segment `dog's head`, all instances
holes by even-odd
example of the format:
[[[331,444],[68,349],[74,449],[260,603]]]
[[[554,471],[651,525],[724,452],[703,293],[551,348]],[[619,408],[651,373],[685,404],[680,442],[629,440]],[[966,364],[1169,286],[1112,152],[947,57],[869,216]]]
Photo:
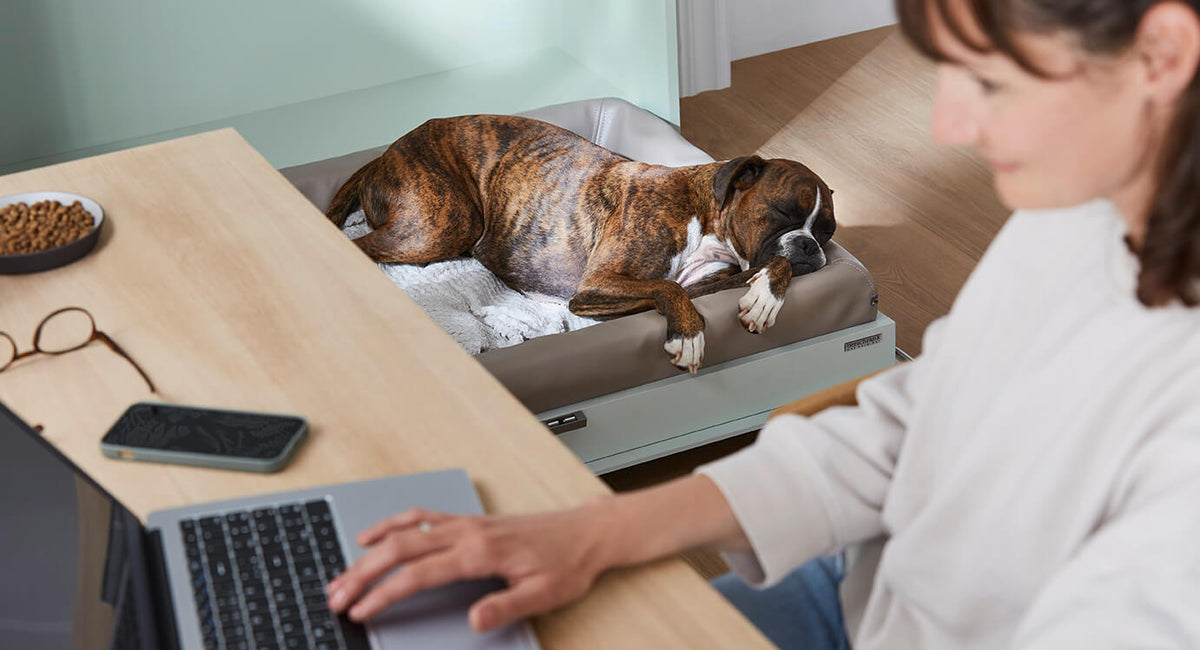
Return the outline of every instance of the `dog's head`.
[[[791,261],[793,275],[800,275],[814,271],[824,266],[826,259],[822,246],[830,240],[836,227],[831,190],[820,177],[798,162],[782,159],[765,160],[757,156],[736,158],[721,164],[713,177],[713,191],[725,225],[725,236],[750,266],[759,266],[777,254]]]

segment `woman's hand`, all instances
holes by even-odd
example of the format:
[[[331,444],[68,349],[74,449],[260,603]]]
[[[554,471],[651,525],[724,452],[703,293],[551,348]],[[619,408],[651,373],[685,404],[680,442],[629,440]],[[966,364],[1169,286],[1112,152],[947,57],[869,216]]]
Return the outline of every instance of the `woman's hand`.
[[[389,604],[419,592],[460,580],[500,576],[507,582],[507,588],[485,596],[471,607],[467,618],[475,631],[487,631],[528,616],[552,610],[582,596],[611,561],[603,549],[612,497],[605,497],[587,505],[564,511],[536,515],[503,517],[463,516],[413,509],[380,522],[356,536],[358,544],[372,548],[328,586],[330,609],[339,612],[351,604],[349,617],[360,622],[384,610]],[[367,586],[399,565],[400,569],[364,593]]]
[[[424,590],[467,579],[499,577],[507,581],[507,588],[487,595],[473,605],[468,614],[469,623],[477,631],[491,630],[513,621],[552,610],[583,596],[604,569],[652,561],[702,544],[718,550],[746,550],[750,547],[722,493],[707,476],[693,475],[647,489],[615,496],[605,495],[571,510],[523,516],[460,516],[415,509],[384,520],[359,534],[356,542],[371,549],[328,585],[329,607],[337,613],[349,609],[350,619],[361,621],[381,612],[391,603]],[[368,586],[400,565],[399,569],[367,591]]]

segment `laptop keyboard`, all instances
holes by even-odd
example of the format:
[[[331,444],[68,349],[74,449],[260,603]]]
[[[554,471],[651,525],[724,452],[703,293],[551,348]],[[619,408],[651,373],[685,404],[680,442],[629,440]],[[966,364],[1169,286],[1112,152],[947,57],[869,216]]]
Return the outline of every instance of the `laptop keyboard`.
[[[325,584],[344,570],[345,560],[335,532],[328,502],[318,500],[222,514],[180,521],[205,648],[233,650],[279,650],[301,648],[356,650],[369,648],[365,628],[331,612],[326,605]]]

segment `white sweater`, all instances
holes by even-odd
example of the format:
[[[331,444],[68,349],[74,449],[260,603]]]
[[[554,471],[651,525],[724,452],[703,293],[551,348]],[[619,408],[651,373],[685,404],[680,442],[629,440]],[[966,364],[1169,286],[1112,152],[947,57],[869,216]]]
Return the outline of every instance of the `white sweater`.
[[[1124,224],[1111,202],[1096,201],[1070,209],[1018,212],[1011,217],[966,283],[949,314],[928,328],[920,358],[860,384],[857,407],[830,409],[810,419],[783,415],[766,424],[754,446],[697,470],[713,478],[728,499],[755,551],[725,557],[750,584],[769,585],[812,557],[847,548],[860,552],[842,589],[843,606],[855,649],[964,648],[1200,648],[1200,309],[1142,307],[1133,296],[1138,262],[1123,244]]]

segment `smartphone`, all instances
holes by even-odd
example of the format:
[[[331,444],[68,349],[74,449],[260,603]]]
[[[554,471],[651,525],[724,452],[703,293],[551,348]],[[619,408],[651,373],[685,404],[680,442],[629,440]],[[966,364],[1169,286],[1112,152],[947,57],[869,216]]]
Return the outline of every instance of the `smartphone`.
[[[257,472],[276,472],[286,466],[306,436],[308,427],[305,419],[299,416],[227,410],[161,403],[141,402],[129,407],[101,439],[101,450],[106,456],[115,458]]]

